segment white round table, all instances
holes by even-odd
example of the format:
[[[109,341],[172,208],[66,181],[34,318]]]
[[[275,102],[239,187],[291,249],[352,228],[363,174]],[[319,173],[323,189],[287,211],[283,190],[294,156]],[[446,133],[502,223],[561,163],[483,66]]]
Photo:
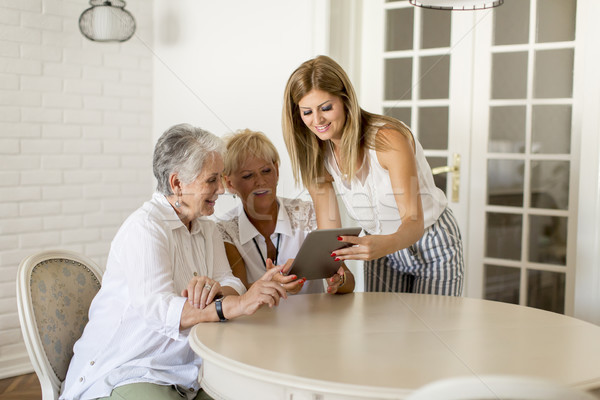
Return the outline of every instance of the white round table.
[[[346,295],[311,294],[291,296],[272,309],[263,308],[253,315],[222,323],[206,323],[195,325],[189,336],[190,345],[204,360],[199,380],[208,393],[218,399],[401,399],[423,385],[441,379],[468,375],[508,374],[545,378],[570,386],[587,390],[600,387],[600,327],[577,319],[532,308],[476,299],[416,294],[381,293],[355,293]]]

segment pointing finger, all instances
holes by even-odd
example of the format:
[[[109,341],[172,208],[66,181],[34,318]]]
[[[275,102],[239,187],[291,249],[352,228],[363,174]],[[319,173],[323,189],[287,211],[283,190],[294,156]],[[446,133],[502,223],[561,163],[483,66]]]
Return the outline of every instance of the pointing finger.
[[[278,266],[270,269],[259,279],[261,280],[270,281],[276,274],[281,272],[283,268],[282,266]]]

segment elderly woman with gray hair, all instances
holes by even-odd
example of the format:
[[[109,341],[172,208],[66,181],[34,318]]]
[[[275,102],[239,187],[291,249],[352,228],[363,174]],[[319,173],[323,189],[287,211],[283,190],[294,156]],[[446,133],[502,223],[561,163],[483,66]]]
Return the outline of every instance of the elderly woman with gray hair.
[[[169,129],[157,141],[153,161],[154,174],[158,182],[157,191],[150,200],[128,217],[117,233],[111,245],[101,289],[91,304],[88,323],[81,338],[75,344],[74,353],[62,390],[60,399],[154,399],[209,398],[198,385],[199,369],[202,361],[191,349],[187,340],[189,329],[197,323],[219,321],[252,314],[263,305],[276,306],[286,294],[284,289],[270,278],[281,270],[273,268],[248,289],[231,272],[220,234],[214,222],[206,218],[213,213],[218,195],[222,193],[223,145],[219,138],[201,129],[182,123]]]

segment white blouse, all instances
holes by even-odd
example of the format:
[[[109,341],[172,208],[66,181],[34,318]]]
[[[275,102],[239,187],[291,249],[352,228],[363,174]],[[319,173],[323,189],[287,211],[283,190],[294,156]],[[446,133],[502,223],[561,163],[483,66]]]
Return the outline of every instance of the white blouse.
[[[196,394],[201,360],[191,349],[187,340],[188,330],[180,331],[180,317],[186,298],[179,295],[194,276],[208,276],[226,286],[233,287],[240,295],[246,291],[244,285],[231,273],[220,234],[214,222],[205,218],[192,220],[191,233],[183,224],[163,194],[155,193],[151,199],[127,218],[117,233],[112,243],[101,288],[91,304],[88,323],[81,338],[77,341],[60,399],[92,399],[109,396],[114,387],[139,382],[147,382],[166,385],[179,385],[192,399]]]
[[[391,185],[389,172],[382,167],[377,158],[377,152],[371,148],[366,152],[360,169],[355,176],[349,179],[341,174],[333,153],[331,149],[326,153],[325,162],[325,167],[333,178],[337,194],[341,197],[351,218],[357,221],[365,231],[371,234],[390,234],[397,231],[402,222],[401,217]],[[421,145],[415,137],[415,157],[417,166],[418,182],[424,216],[424,229],[434,224],[447,206],[447,200],[443,191],[436,186],[428,163]]]
[[[288,259],[295,258],[303,242],[310,231],[317,229],[316,219],[312,203],[297,199],[290,199],[278,197],[279,208],[276,226],[274,232],[270,238],[274,246],[279,247],[277,260],[273,260],[275,265],[284,264]],[[262,277],[266,271],[264,260],[267,250],[265,239],[252,224],[244,212],[243,205],[239,204],[217,222],[224,241],[235,245],[245,264],[248,282],[252,283]],[[305,283],[300,293],[324,293],[323,280],[310,280]]]

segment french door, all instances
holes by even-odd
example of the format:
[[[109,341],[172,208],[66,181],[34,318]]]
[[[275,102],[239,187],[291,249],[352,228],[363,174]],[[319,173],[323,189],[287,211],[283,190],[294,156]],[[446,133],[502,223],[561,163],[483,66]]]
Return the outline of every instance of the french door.
[[[531,306],[561,313],[572,313],[575,263],[576,210],[575,191],[578,176],[577,139],[573,128],[574,82],[577,0],[506,0],[501,7],[473,12],[451,12],[414,7],[406,0],[370,0],[363,2],[361,75],[359,92],[365,109],[393,116],[409,124],[421,143],[432,168],[443,173],[435,176],[437,185],[444,189],[463,233],[467,269],[465,295]]]

